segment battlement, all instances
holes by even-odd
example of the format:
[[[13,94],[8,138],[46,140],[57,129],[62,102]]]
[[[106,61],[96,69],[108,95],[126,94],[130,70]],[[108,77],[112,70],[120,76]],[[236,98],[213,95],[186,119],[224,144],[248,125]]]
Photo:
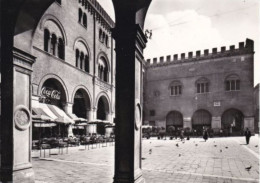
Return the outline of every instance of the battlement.
[[[235,45],[231,45],[228,51],[225,46],[222,46],[218,52],[218,48],[212,48],[212,52],[209,52],[209,49],[205,49],[201,55],[202,51],[199,50],[195,52],[195,55],[193,55],[193,52],[188,52],[188,53],[187,57],[185,53],[181,53],[179,58],[179,54],[174,54],[172,59],[171,55],[166,56],[166,60],[164,56],[159,57],[159,59],[157,58],[147,59],[146,62],[146,66],[151,67],[166,65],[192,61],[202,60],[214,58],[218,58],[222,57],[239,55],[249,53],[253,53],[254,51],[254,41],[246,38],[246,42],[239,42],[238,48],[235,47]]]
[[[112,28],[116,25],[115,24],[114,22],[103,8],[97,1],[98,0],[79,0],[78,2],[87,10],[92,14],[95,12],[96,14],[96,18],[98,22],[108,30],[110,31],[110,28]]]

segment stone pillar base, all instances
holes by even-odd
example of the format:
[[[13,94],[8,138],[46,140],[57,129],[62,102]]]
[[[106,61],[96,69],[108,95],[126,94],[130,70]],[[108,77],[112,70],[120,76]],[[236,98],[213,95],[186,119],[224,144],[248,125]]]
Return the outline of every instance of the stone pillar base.
[[[34,183],[35,181],[34,182],[35,177],[34,176],[34,172],[32,168],[27,168],[29,169],[18,170],[14,171],[13,174],[13,182],[11,183]]]

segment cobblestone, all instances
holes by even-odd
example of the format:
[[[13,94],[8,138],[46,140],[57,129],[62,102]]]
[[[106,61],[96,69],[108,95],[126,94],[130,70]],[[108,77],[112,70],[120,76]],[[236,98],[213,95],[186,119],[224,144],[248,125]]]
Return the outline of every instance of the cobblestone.
[[[142,161],[143,175],[147,183],[225,183],[246,183],[259,182],[259,157],[258,159],[259,150],[258,146],[259,140],[257,135],[252,137],[249,145],[244,145],[246,140],[242,137],[210,138],[206,143],[200,138],[193,138],[183,143],[179,140],[159,140],[155,139],[143,140]],[[69,148],[68,154],[59,155],[57,150],[52,150],[49,158],[46,150],[46,158],[38,158],[39,152],[33,152],[33,166],[37,183],[68,183],[72,182],[77,183],[106,183],[113,182],[114,166],[114,146],[109,145],[106,147],[97,146],[94,150],[90,146],[89,150],[83,146]],[[250,171],[246,171],[245,167],[253,166]],[[148,153],[152,148],[152,154]],[[175,146],[178,142],[179,147]]]

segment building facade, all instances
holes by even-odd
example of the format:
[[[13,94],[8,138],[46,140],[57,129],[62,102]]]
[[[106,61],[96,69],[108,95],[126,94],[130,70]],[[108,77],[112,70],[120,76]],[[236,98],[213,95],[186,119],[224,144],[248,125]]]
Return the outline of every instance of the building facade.
[[[228,51],[224,46],[218,52],[217,48],[213,48],[211,54],[207,48],[203,54],[199,50],[193,57],[193,52],[189,52],[187,58],[183,52],[179,59],[177,55],[170,56],[158,58],[147,59],[145,75],[144,98],[144,123],[157,126],[163,127],[167,130],[170,125],[176,128],[187,128],[201,130],[206,127],[218,131],[221,129],[236,134],[241,133],[247,127],[254,131],[254,88],[253,84],[254,42],[248,38],[245,43],[240,41],[238,49],[233,44]]]
[[[260,87],[259,89],[260,84],[259,83],[255,86],[254,91],[254,98],[255,104],[254,102],[255,117],[255,132],[258,133],[259,133],[259,126],[260,120],[259,122],[260,117],[260,113],[259,109],[260,110],[259,106],[260,100]]]
[[[53,106],[57,110],[50,110],[57,116],[61,115],[62,111],[73,120],[74,117],[87,119],[88,122],[97,120],[102,121],[113,122],[115,107],[115,60],[114,41],[111,36],[111,28],[115,27],[112,20],[98,2],[94,1],[80,0],[76,1],[72,1],[56,1],[49,7],[41,18],[34,30],[29,33],[34,35],[31,44],[32,54],[36,60],[32,68],[32,74],[31,78],[32,88],[32,101],[33,115],[40,115],[44,114],[51,117],[44,104],[48,104],[48,107]],[[15,43],[17,47],[22,47],[26,38],[27,31],[14,37]]]

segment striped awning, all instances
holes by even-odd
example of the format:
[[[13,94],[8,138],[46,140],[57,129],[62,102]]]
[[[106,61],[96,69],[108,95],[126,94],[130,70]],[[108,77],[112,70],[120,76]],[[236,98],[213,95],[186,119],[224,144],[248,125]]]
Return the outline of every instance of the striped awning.
[[[54,105],[49,104],[39,103],[37,107],[33,107],[33,112],[37,114],[33,116],[33,118],[35,121],[36,123],[36,120],[48,121],[60,123],[69,124],[74,124],[75,122],[72,118],[67,115],[63,110]]]

